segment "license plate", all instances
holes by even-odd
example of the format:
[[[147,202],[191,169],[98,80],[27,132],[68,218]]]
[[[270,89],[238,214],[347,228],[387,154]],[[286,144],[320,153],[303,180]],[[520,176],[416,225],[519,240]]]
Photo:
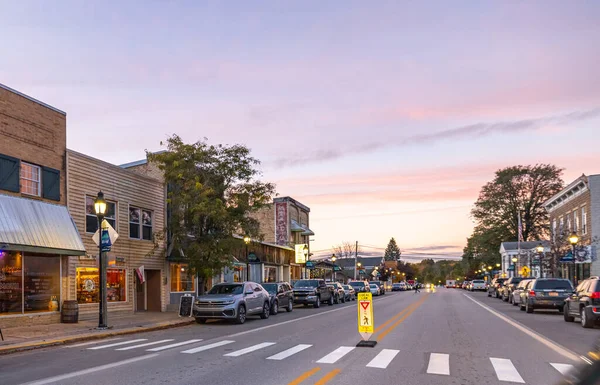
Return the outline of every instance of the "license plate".
[[[557,297],[559,294],[555,292],[551,292],[550,294],[549,292],[549,296]]]

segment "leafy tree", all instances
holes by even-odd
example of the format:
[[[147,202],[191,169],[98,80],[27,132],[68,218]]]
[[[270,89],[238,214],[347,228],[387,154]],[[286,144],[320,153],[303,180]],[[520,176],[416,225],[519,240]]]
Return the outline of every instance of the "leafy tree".
[[[389,242],[386,248],[384,256],[385,261],[396,261],[400,260],[401,252],[394,238],[392,237]]]
[[[562,189],[563,183],[561,176],[563,170],[554,165],[543,164],[532,166],[513,166],[496,171],[494,179],[482,187],[479,196],[471,213],[476,224],[472,235],[468,238],[463,257],[469,262],[469,270],[478,265],[487,264],[496,264],[498,257],[498,251],[502,242],[507,241],[516,241],[518,237],[518,219],[521,212],[523,240],[542,239],[549,235],[549,225],[548,214],[543,206],[544,202]]]
[[[259,222],[248,215],[271,202],[276,187],[270,183],[264,183],[256,179],[261,173],[255,168],[261,163],[251,156],[248,148],[242,145],[209,145],[205,140],[190,144],[184,143],[179,136],[174,135],[166,141],[167,151],[158,153],[147,153],[148,160],[157,164],[163,172],[168,191],[167,202],[170,208],[170,213],[167,223],[169,249],[178,251],[188,261],[191,274],[198,274],[200,289],[204,289],[204,282],[232,263],[232,255],[243,247],[240,240],[233,238],[235,234],[248,235],[255,239],[260,239]]]

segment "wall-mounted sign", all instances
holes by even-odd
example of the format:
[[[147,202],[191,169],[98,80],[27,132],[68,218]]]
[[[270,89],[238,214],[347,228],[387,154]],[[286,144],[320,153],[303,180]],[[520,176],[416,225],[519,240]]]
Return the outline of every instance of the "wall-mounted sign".
[[[306,258],[304,255],[304,248],[308,245],[304,244],[296,244],[295,247],[295,263],[299,264],[303,264],[306,263]]]
[[[341,267],[336,265],[334,265],[334,269],[332,270],[337,271],[341,271]]]
[[[314,267],[314,263],[311,261],[307,261],[306,264],[306,268],[311,269],[315,268]]]
[[[275,203],[275,222],[276,226],[275,231],[276,243],[279,245],[288,245],[288,225],[289,221],[288,216],[287,203],[283,202]]]
[[[256,254],[252,252],[251,251],[248,255],[248,262],[251,263],[259,263],[260,261],[260,260]]]

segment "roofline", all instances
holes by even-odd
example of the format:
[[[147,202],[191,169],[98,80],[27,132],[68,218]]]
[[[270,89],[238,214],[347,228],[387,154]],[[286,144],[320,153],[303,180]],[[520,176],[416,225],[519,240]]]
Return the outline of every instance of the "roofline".
[[[119,165],[117,166],[123,168],[128,168],[137,166],[145,164],[149,163],[148,162],[147,156],[146,158],[140,160],[134,161],[127,163]],[[166,150],[159,150],[161,151],[151,152],[153,154],[160,154],[168,151]]]
[[[582,182],[584,183],[586,187],[588,187],[588,183],[587,178],[585,174],[582,174],[582,175],[566,186],[559,192],[553,196],[543,203],[544,209],[545,207],[548,211],[547,206],[548,206],[553,203],[561,197],[566,194],[571,190],[573,189]]]
[[[292,198],[288,196],[284,196],[286,197],[278,197],[273,199],[274,204],[275,203],[280,202],[289,202],[293,203],[303,209],[308,212],[310,212],[310,208],[307,206]]]
[[[42,106],[52,110],[66,116],[66,112],[65,112],[54,107],[50,105],[40,101],[23,93],[16,90],[5,85],[1,83],[0,84],[0,88],[4,89],[17,95],[34,102]]]

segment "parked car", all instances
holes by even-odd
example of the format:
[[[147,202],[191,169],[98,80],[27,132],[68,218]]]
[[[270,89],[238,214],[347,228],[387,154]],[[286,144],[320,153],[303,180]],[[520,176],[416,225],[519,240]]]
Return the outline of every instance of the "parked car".
[[[532,313],[536,309],[557,309],[561,313],[563,312],[565,301],[574,291],[572,284],[568,279],[550,278],[539,278],[531,280],[521,294],[520,310],[524,310],[528,313]]]
[[[402,291],[402,285],[399,283],[394,283],[391,290],[394,291]]]
[[[500,291],[503,284],[507,279],[508,278],[494,278],[491,282],[491,283],[488,287],[488,297],[491,297],[500,298]]]
[[[366,293],[370,292],[369,284],[365,281],[353,281],[349,282],[349,285],[353,287],[355,291],[356,296],[360,293]]]
[[[328,303],[330,306],[334,304],[334,293],[333,288],[327,286],[324,280],[320,279],[302,279],[296,281],[293,288],[294,304],[312,305],[316,308],[320,307],[321,303]]]
[[[280,282],[276,283],[262,283],[261,286],[269,293],[270,297],[270,311],[272,316],[278,314],[280,308],[284,308],[287,312],[291,312],[293,309],[293,292],[291,286],[286,282]]]
[[[521,298],[521,294],[525,289],[526,288],[528,283],[532,280],[531,278],[527,278],[520,281],[512,292],[511,297],[509,301],[515,306],[519,306]]]
[[[268,292],[259,284],[252,282],[246,282],[242,283],[223,283],[214,285],[208,293],[197,298],[193,307],[193,315],[198,323],[205,323],[207,319],[230,319],[239,324],[244,324],[248,315],[259,315],[263,319],[267,319],[270,314],[270,297]]]
[[[372,283],[368,286],[370,286],[370,291],[373,296],[379,296],[381,292],[379,286],[374,283]]]
[[[342,286],[344,289],[346,296],[346,300],[349,301],[355,301],[356,299],[356,292],[354,288],[350,285],[346,284],[347,285],[342,285]]]
[[[385,286],[383,282],[379,281],[372,281],[371,284],[374,284],[378,286],[379,290],[379,295],[384,295],[386,290],[385,291]]]
[[[512,297],[512,293],[520,282],[525,279],[527,278],[524,277],[511,277],[506,280],[500,290],[500,296],[504,302],[510,302]]]
[[[565,300],[564,315],[565,322],[573,322],[577,316],[580,320],[582,327],[587,328],[591,328],[596,324],[600,322],[600,279],[596,275],[581,282],[577,287],[574,293]]]
[[[486,289],[486,284],[484,280],[474,280],[470,283],[469,290],[472,292],[477,290],[478,291],[485,291]]]
[[[328,281],[327,286],[333,289],[334,293],[334,302],[337,304],[341,303],[345,303],[346,299],[345,291],[342,286],[339,282],[329,282]]]

